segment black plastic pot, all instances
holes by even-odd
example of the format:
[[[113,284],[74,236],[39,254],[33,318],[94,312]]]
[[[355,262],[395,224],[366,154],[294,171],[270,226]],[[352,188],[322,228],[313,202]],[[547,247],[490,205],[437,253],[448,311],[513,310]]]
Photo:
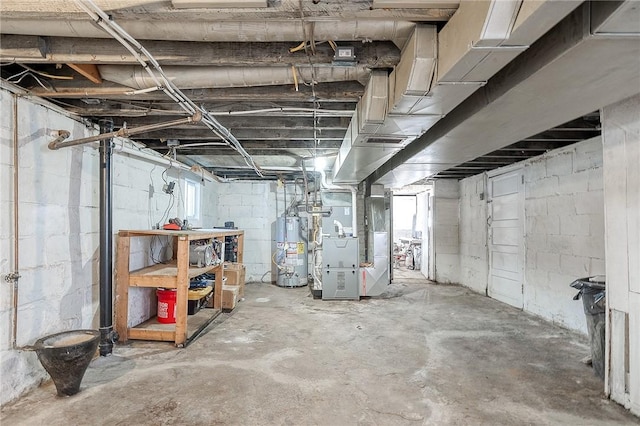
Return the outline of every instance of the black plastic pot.
[[[46,336],[36,341],[33,347],[42,365],[49,374],[54,382],[59,396],[70,396],[79,392],[82,379],[87,368],[96,353],[100,338],[100,332],[96,330],[74,330]]]

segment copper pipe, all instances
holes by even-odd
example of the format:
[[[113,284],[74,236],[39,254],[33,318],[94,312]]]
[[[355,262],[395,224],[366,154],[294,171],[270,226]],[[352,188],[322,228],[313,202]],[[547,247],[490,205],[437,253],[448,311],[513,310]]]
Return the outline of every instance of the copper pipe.
[[[18,220],[19,202],[19,170],[18,163],[19,159],[18,112],[18,95],[14,93],[13,98],[13,166],[14,170],[13,177],[14,194],[13,198],[14,208],[14,270],[10,277],[13,281],[13,291],[12,296],[13,308],[12,341],[12,348],[15,349],[17,344],[18,296],[19,262],[19,224]]]
[[[136,134],[173,127],[184,124],[194,124],[200,122],[202,118],[201,112],[197,112],[193,115],[182,119],[162,123],[147,125],[129,129],[124,127],[119,130],[79,139],[76,139],[64,142],[59,140],[60,136],[48,145],[49,149],[54,150],[66,147],[75,146],[107,139],[115,137],[128,137]]]

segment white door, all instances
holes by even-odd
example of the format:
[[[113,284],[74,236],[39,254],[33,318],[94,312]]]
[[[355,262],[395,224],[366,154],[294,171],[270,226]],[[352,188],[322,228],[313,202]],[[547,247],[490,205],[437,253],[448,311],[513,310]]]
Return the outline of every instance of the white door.
[[[488,296],[519,308],[523,308],[523,280],[524,250],[523,235],[524,197],[522,168],[494,176],[490,176],[488,181],[489,209],[488,213],[489,263],[489,277]]]

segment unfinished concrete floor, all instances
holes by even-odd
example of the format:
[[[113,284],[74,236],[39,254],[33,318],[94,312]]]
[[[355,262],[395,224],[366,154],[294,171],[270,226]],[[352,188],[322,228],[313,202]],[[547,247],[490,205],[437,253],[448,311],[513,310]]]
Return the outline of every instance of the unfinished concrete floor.
[[[307,288],[285,289],[266,284],[248,284],[245,299],[232,315],[223,315],[186,349],[176,349],[165,343],[138,342],[116,348],[114,356],[95,360],[87,371],[80,394],[67,398],[57,398],[52,383],[41,387],[2,411],[2,425],[207,425],[226,424],[249,425],[360,425],[469,424],[473,425],[562,424],[584,425],[637,424],[638,419],[602,396],[603,385],[580,360],[589,352],[585,338],[461,287],[434,285],[398,271],[395,282],[384,297],[357,302],[312,300]]]

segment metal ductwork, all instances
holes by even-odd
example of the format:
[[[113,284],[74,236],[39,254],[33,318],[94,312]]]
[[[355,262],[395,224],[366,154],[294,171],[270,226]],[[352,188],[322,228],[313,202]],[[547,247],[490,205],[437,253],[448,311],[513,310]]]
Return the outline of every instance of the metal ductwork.
[[[438,44],[437,73],[428,95],[408,98],[400,111],[410,115],[434,114],[443,118],[480,88],[484,86],[488,80],[524,51],[534,42],[565,16],[579,5],[574,2],[568,2],[513,0],[494,0],[486,1],[462,2],[459,9],[438,35]],[[442,170],[452,166],[451,162],[442,161],[437,167],[432,164],[418,166],[412,163],[400,165],[387,176],[380,178],[377,182],[390,186],[399,187],[434,174],[434,170]],[[484,19],[477,18],[484,15]]]
[[[437,36],[435,27],[419,24],[403,49],[400,62],[388,77],[388,106],[386,118],[375,130],[351,124],[351,134],[346,136],[334,167],[334,181],[342,183],[356,183],[364,179],[383,163],[428,130],[444,116],[486,83],[488,79],[529,46],[527,45],[514,45],[508,41],[516,23],[522,0],[495,0],[489,1],[463,2],[456,13]],[[360,117],[368,101],[366,92],[358,106],[352,122],[362,121]],[[369,141],[379,142],[373,148]]]
[[[415,24],[406,21],[364,20],[339,21],[327,20],[307,22],[305,28],[296,20],[279,21],[269,20],[259,21],[229,22],[163,21],[160,26],[150,21],[142,21],[119,19],[118,24],[137,40],[192,41],[209,42],[298,42],[312,36],[315,41],[331,40],[348,41],[386,40],[391,41],[401,48],[411,34]],[[70,37],[109,38],[110,36],[87,19],[52,21],[23,19],[4,19],[1,32],[5,34],[27,35],[36,34],[43,36]]]
[[[570,2],[545,1],[532,9],[526,0],[517,17],[509,38],[501,46],[514,42],[534,45],[491,79],[485,86],[465,100],[463,104],[368,178],[372,182],[381,183],[389,187],[401,187],[478,157],[605,106],[622,100],[640,91],[637,72],[640,53],[640,10],[633,1],[584,3],[580,6]],[[490,77],[489,63],[500,64],[498,59],[473,67],[453,61],[444,61],[445,65],[439,68],[439,77],[474,75],[482,69],[485,78]],[[453,18],[441,32],[441,42],[446,39],[445,30],[464,30],[463,22]],[[550,15],[560,23],[544,35],[546,27],[553,24]],[[474,3],[465,1],[460,8],[461,14]],[[458,57],[463,58],[474,57],[474,51],[467,53]]]
[[[355,80],[366,82],[369,78],[369,72],[364,66],[324,67],[316,67],[312,72],[310,67],[296,67],[296,76],[292,67],[197,67],[189,68],[174,66],[167,66],[162,68],[170,80],[178,87],[182,89],[244,87],[294,84],[297,81],[310,83],[311,81],[320,82],[350,81]],[[144,89],[157,86],[146,70],[139,66],[117,65],[100,65],[99,68],[101,77],[106,80],[136,89]]]
[[[435,25],[418,25],[403,50],[399,64],[390,74],[382,70],[374,70],[364,92],[363,98],[359,101],[333,167],[333,178],[335,182],[354,184],[361,181],[406,145],[425,131],[438,120],[440,116],[426,115],[409,115],[401,113],[403,103],[407,102],[407,97],[424,96],[428,94],[435,71],[437,35]]]

